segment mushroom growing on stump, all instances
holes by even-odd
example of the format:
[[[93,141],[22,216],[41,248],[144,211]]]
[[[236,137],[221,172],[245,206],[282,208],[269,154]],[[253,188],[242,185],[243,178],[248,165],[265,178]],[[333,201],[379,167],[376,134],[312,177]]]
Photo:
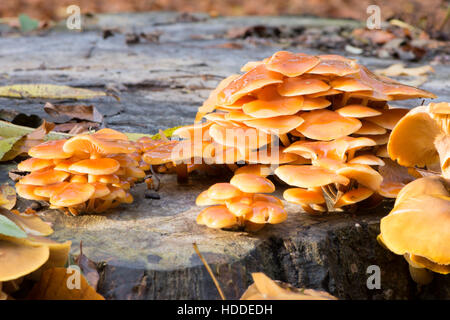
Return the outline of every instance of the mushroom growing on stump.
[[[43,221],[37,216],[18,212],[14,213],[2,208],[0,210],[0,219],[3,225],[7,225],[9,228],[3,228],[0,234],[0,300],[5,293],[1,291],[3,286],[6,293],[6,298],[8,298],[7,284],[20,280],[24,277],[32,273],[37,275],[43,270],[54,267],[63,267],[68,260],[71,243],[72,242],[68,241],[61,243],[45,238],[54,231]]]
[[[132,154],[138,152],[136,144],[130,141],[123,133],[110,129],[102,129],[92,134],[80,134],[66,140],[59,140],[46,142],[30,149],[29,154],[33,157],[18,164],[18,169],[22,171],[29,171],[30,173],[19,180],[16,186],[19,196],[33,200],[41,200],[49,202],[51,208],[63,209],[73,215],[77,215],[84,212],[102,212],[121,203],[128,203],[133,200],[128,191],[135,182],[145,177],[145,172],[139,168],[140,164]],[[123,193],[113,192],[119,188]]]
[[[388,149],[390,156],[400,164],[409,167],[435,167],[437,163],[441,169],[441,175],[435,173],[418,179],[407,184],[398,193],[393,210],[381,220],[379,240],[390,250],[399,255],[404,255],[409,265],[411,275],[414,280],[421,284],[428,284],[432,279],[432,275],[427,270],[443,274],[450,274],[450,172],[449,168],[450,150],[450,106],[448,102],[435,103],[413,109],[397,123],[393,130],[388,143]]]
[[[210,142],[215,152],[203,156],[204,161],[209,155],[212,163],[218,163],[220,157],[231,155],[219,162],[228,165],[233,171],[266,176],[273,173],[283,181],[302,190],[286,192],[286,200],[299,204],[308,212],[316,214],[329,211],[354,209],[358,203],[368,198],[374,199],[384,195],[395,196],[399,190],[396,184],[401,183],[392,179],[384,185],[378,169],[385,165],[385,159],[389,158],[387,144],[391,131],[399,120],[407,113],[409,109],[395,108],[387,104],[392,101],[413,98],[435,98],[432,93],[396,82],[388,78],[375,75],[355,60],[336,55],[313,55],[280,51],[261,61],[247,63],[242,69],[243,75],[233,75],[223,80],[199,109],[196,118],[196,124],[178,129],[176,133],[182,138],[195,144]],[[309,197],[321,193],[326,203],[311,203]],[[264,173],[255,165],[269,165]],[[439,105],[434,108],[442,113],[446,107]],[[264,156],[264,152],[269,152],[272,156]]]
[[[229,183],[216,183],[197,197],[196,202],[197,206],[210,206],[200,212],[197,218],[197,223],[213,228],[243,228],[248,231],[256,231],[262,228],[266,223],[275,224],[280,223],[286,220],[287,214],[281,201],[275,197],[265,194],[275,192],[275,187],[271,181],[264,177],[259,175],[248,173],[241,173],[234,176]]]

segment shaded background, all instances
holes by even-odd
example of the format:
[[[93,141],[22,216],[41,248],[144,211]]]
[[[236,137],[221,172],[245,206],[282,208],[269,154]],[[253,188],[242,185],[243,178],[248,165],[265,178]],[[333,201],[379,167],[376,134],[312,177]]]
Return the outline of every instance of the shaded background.
[[[73,4],[79,5],[83,13],[105,13],[155,11],[206,12],[213,16],[222,15],[310,15],[335,18],[350,18],[364,21],[367,17],[366,8],[372,4],[380,5],[382,20],[388,20],[394,18],[407,22],[425,30],[431,32],[439,29],[448,32],[448,23],[444,27],[448,14],[449,0],[415,0],[405,1],[383,0],[260,0],[256,1],[216,0],[82,0],[5,0],[0,2],[0,17],[12,17],[23,13],[40,20],[58,20],[67,16],[66,7]]]

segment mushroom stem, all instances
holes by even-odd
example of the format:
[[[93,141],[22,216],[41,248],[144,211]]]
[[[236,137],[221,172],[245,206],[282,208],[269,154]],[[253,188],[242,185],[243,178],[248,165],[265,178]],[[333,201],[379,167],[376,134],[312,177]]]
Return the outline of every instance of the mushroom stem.
[[[68,211],[69,211],[71,215],[76,216],[79,214],[78,210],[73,207],[68,207]]]
[[[347,161],[349,161],[353,159],[355,154],[355,149],[350,149],[348,152]]]
[[[285,147],[288,147],[291,143],[289,137],[288,138],[287,134],[280,134],[279,137],[282,143]]]
[[[345,106],[351,95],[351,93],[349,92],[344,92],[342,96],[341,103],[341,107]]]
[[[89,199],[87,208],[86,209],[87,212],[92,212],[94,210],[95,198],[90,198],[92,199]]]
[[[426,285],[430,284],[433,279],[433,273],[425,268],[417,268],[409,264],[409,271],[412,279],[417,283],[422,285]]]
[[[188,173],[187,164],[183,163],[180,163],[175,166],[177,177],[177,183],[182,184],[184,184],[188,182]]]
[[[233,172],[235,172],[239,167],[235,164],[227,164],[227,167]]]
[[[102,204],[98,206],[95,210],[96,213],[101,213],[105,211],[110,208],[111,204],[112,204],[113,200],[105,200]]]
[[[362,99],[360,104],[366,106],[367,106],[369,99],[368,98],[364,98]]]

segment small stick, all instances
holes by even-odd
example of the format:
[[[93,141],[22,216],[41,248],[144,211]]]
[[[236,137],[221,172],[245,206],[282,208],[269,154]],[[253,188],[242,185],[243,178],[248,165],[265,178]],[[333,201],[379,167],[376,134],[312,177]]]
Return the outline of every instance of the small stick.
[[[193,245],[194,249],[202,262],[210,275],[220,295],[222,300],[226,300],[226,299],[217,280],[214,275],[211,269],[206,261],[203,257],[198,248],[197,244],[194,241]]]

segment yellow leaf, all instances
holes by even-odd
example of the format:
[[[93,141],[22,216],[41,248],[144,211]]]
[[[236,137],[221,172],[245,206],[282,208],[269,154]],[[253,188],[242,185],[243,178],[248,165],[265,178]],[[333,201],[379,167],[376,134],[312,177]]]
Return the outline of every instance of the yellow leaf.
[[[15,206],[17,198],[16,194],[15,189],[7,184],[3,184],[5,185],[0,186],[0,206],[6,209],[10,210]]]
[[[78,100],[91,99],[109,95],[104,92],[91,90],[82,88],[76,88],[68,86],[55,85],[51,84],[16,84],[18,85],[4,86],[0,86],[0,96],[2,97],[24,99],[36,98],[49,99],[71,99]]]
[[[39,282],[34,286],[27,299],[40,300],[103,300],[105,299],[90,286],[85,278],[81,273],[76,274],[80,276],[80,288],[72,288],[67,284],[71,282],[71,277],[76,276],[72,273],[68,272],[66,268],[52,268],[44,271]]]

